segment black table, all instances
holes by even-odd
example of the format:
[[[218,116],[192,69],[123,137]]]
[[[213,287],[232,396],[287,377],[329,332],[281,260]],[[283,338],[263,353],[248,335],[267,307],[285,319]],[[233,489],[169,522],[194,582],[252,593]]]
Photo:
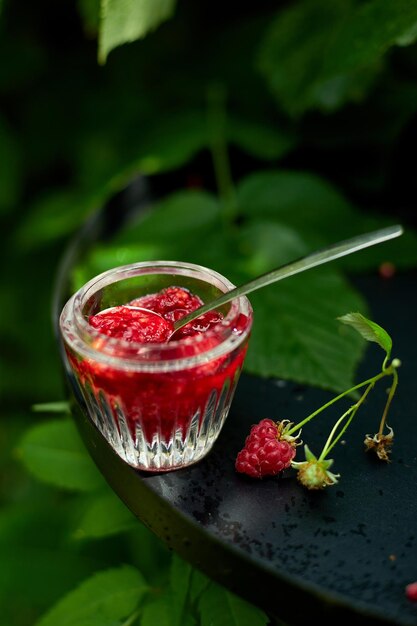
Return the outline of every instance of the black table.
[[[109,483],[134,514],[170,547],[195,566],[236,593],[264,609],[272,618],[303,626],[311,619],[330,626],[343,619],[354,619],[355,624],[396,624],[403,626],[417,624],[417,605],[405,598],[405,585],[417,579],[417,405],[414,375],[417,358],[417,305],[416,274],[408,273],[386,280],[374,275],[357,280],[356,284],[366,296],[375,319],[390,331],[394,339],[394,356],[401,358],[400,385],[391,410],[389,422],[396,432],[391,464],[385,464],[364,451],[362,441],[370,423],[376,428],[384,401],[384,386],[361,410],[346,433],[344,441],[334,449],[334,472],[342,474],[338,484],[321,492],[310,492],[299,486],[292,471],[279,477],[255,481],[234,472],[234,460],[252,424],[263,417],[301,419],[334,395],[321,390],[303,387],[281,380],[266,380],[243,374],[227,422],[212,452],[200,463],[187,469],[159,475],[151,475],[134,470],[116,455],[75,401],[73,413],[90,454]],[[54,303],[55,322],[64,298],[69,268],[82,248],[102,232],[103,214],[93,218],[67,252],[59,272]],[[308,443],[318,451],[342,407],[337,412],[329,411],[309,425]],[[368,349],[357,380],[377,373],[382,353],[372,346]],[[77,393],[70,374],[66,369],[71,394]]]

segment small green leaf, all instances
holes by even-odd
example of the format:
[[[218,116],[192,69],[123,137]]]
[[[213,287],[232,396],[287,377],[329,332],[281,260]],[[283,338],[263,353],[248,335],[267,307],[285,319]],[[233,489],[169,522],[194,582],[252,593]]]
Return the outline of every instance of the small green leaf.
[[[99,61],[105,64],[109,52],[117,46],[142,38],[164,21],[171,17],[175,7],[175,0],[101,0],[101,20],[99,34]]]
[[[309,462],[317,461],[317,457],[313,454],[307,444],[305,444],[304,449],[306,461]]]
[[[74,424],[70,419],[58,419],[35,425],[26,432],[18,446],[17,453],[23,463],[38,479],[58,487],[78,491],[91,491],[103,486],[104,480],[87,453]]]
[[[147,590],[147,586],[140,572],[131,566],[124,566],[98,573],[85,581],[76,589],[62,599],[37,622],[36,626],[105,626],[118,623],[122,619],[130,615],[137,607]]]
[[[124,532],[133,528],[138,524],[137,520],[129,510],[112,491],[92,497],[74,533],[74,537],[78,539],[92,539],[106,537]]]
[[[199,602],[199,606],[201,617],[201,626],[267,626],[270,620],[264,612],[223,588],[213,583],[203,593]]]
[[[386,353],[388,358],[390,357],[392,346],[392,340],[388,333],[379,325],[371,320],[368,319],[358,312],[346,314],[338,318],[338,320],[345,324],[352,326],[362,337],[368,341],[377,343]]]

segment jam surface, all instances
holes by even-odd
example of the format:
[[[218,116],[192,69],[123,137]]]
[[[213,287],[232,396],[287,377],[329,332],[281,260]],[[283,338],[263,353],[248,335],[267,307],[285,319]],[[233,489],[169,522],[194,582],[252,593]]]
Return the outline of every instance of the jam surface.
[[[145,343],[163,343],[168,341],[174,329],[174,322],[200,307],[203,303],[201,299],[184,288],[178,287],[169,287],[158,293],[147,295],[132,301],[125,305],[113,307],[97,314],[89,317],[89,323],[102,333],[108,336],[130,342]],[[223,319],[223,315],[215,310],[201,316],[178,331],[175,335],[175,340],[203,333],[212,328]],[[150,312],[158,314],[154,315]]]

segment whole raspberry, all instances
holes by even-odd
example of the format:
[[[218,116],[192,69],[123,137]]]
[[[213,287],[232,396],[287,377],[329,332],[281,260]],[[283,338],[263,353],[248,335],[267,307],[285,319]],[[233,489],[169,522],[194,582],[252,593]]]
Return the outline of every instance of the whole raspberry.
[[[172,321],[178,318],[178,311],[183,316],[201,306],[203,302],[198,296],[193,294],[188,290],[182,287],[170,286],[157,293],[149,294],[135,299],[130,302],[130,305],[149,309]],[[174,317],[172,320],[172,313]]]
[[[172,323],[150,312],[145,311],[128,306],[123,305],[110,308],[95,315],[89,316],[89,323],[101,333],[113,338],[122,340],[128,342],[133,342],[146,343],[151,342],[162,343],[168,341],[173,329]]]
[[[289,430],[289,423],[285,420],[277,423],[270,419],[263,419],[259,423],[252,426],[250,433],[246,439],[244,448],[238,453],[235,464],[235,468],[237,472],[246,474],[255,478],[262,478],[265,476],[274,476],[290,466],[291,462],[295,455],[296,438],[285,434],[285,430]]]
[[[417,602],[417,581],[411,583],[406,586],[406,595],[408,599],[414,602]]]

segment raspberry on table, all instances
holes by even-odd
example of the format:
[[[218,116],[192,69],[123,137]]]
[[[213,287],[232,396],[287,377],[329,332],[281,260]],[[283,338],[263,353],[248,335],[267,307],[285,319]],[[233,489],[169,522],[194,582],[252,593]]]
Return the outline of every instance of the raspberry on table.
[[[273,476],[278,474],[290,466],[296,452],[295,448],[296,444],[294,438],[286,439],[282,426],[283,423],[276,423],[270,419],[263,419],[259,423],[252,426],[250,433],[246,439],[244,448],[238,453],[235,464],[235,468],[237,472],[246,474],[255,478],[262,478],[265,476]]]
[[[417,602],[417,581],[411,583],[406,586],[406,595],[408,599],[414,602]]]

